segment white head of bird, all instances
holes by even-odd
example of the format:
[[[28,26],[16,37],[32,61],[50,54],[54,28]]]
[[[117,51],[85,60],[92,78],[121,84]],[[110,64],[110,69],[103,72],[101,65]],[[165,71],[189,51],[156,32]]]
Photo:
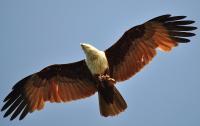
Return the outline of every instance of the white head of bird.
[[[93,46],[89,44],[85,43],[82,43],[80,44],[85,54],[87,59],[94,59],[98,57],[100,53],[101,53],[103,52],[99,50]]]
[[[86,56],[86,63],[88,67],[92,73],[93,74],[101,74],[105,72],[105,71],[108,67],[108,62],[106,57],[104,51],[101,51],[96,48],[93,46],[89,44],[83,43],[81,43],[81,46]]]

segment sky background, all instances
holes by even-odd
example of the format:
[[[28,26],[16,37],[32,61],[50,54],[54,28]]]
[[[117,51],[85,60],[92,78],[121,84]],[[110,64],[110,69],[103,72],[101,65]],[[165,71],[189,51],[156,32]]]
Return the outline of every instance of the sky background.
[[[140,24],[154,17],[165,14],[182,15],[188,16],[188,19],[196,20],[195,26],[200,27],[200,9],[198,0],[153,0],[149,1],[143,0],[103,0],[99,1],[91,0],[6,0],[0,0],[0,96],[0,107],[4,106],[2,102],[5,96],[10,92],[13,85],[22,78],[28,75],[38,71],[51,64],[66,63],[73,62],[84,58],[84,54],[80,47],[80,42],[87,42],[102,50],[106,49],[119,39],[124,32],[133,26]],[[117,87],[128,104],[126,111],[117,116],[105,118],[99,115],[98,99],[97,94],[91,97],[81,100],[68,103],[55,104],[46,103],[45,109],[30,114],[22,121],[15,120],[11,122],[8,118],[3,118],[4,113],[0,112],[0,126],[64,126],[77,126],[81,125],[86,126],[157,126],[200,126],[200,55],[200,30],[195,30],[196,36],[191,39],[191,43],[181,45],[169,53],[158,52],[158,54],[151,63],[135,76],[129,80],[117,85]]]

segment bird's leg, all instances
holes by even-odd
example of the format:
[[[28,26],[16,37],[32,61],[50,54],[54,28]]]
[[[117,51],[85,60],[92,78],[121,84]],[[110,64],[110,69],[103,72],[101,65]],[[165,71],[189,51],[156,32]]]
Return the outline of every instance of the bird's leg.
[[[108,74],[104,75],[99,75],[98,77],[100,81],[108,81],[109,82],[109,86],[113,86],[116,82],[115,79],[111,78]]]
[[[115,79],[111,78],[108,74],[108,76],[107,80],[109,81],[109,86],[114,86],[115,83],[116,85],[116,83]]]
[[[100,74],[95,74],[97,75],[94,75],[96,81],[96,85],[97,89],[101,89],[99,88],[103,87],[103,83],[102,85],[103,81],[103,80]]]
[[[108,103],[106,104],[112,104],[114,100],[114,84],[117,82],[107,74],[102,74],[104,75],[100,75],[98,76],[99,80],[99,84],[97,88],[98,88],[98,92],[99,92],[102,97],[103,95],[104,100]]]
[[[103,80],[104,82],[104,78],[103,75],[99,74],[101,75],[97,75],[97,77],[99,81],[98,85],[96,86],[100,87],[104,87]]]

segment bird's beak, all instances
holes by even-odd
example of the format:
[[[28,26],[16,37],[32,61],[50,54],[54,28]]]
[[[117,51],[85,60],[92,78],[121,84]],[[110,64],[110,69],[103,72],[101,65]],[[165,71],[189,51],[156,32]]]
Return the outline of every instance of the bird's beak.
[[[84,49],[84,44],[82,43],[80,43],[82,49]]]
[[[80,43],[80,44],[82,48],[83,49],[84,49],[86,45],[84,43]]]

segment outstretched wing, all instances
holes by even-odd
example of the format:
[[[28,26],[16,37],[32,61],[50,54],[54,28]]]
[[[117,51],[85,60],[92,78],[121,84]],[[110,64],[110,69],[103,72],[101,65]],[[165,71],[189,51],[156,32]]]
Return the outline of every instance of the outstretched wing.
[[[188,32],[196,29],[196,27],[190,26],[187,25],[194,23],[194,21],[188,20],[182,20],[187,16],[179,16],[163,15],[150,20],[143,24],[134,27],[125,32],[121,38],[112,46],[105,51],[109,63],[110,75],[117,81],[122,81],[128,79],[141,70],[145,65],[149,63],[156,54],[156,48],[158,48],[163,51],[167,52],[169,51],[174,47],[178,45],[178,43],[186,43],[190,41],[189,39],[183,37],[188,37],[196,35],[194,33]]]
[[[12,113],[11,120],[12,120],[21,113],[19,120],[20,118],[20,120],[24,118],[29,112],[33,112],[33,111],[42,109],[44,107],[45,101],[56,102],[65,102],[78,99],[83,98],[90,96],[96,92],[96,90],[95,83],[91,74],[88,69],[84,60],[78,62],[69,64],[57,65],[53,65],[45,68],[39,72],[31,75],[23,79],[16,84],[12,89],[12,90],[5,99],[4,102],[6,102],[1,111],[7,110],[6,111],[4,117],[6,117]]]

